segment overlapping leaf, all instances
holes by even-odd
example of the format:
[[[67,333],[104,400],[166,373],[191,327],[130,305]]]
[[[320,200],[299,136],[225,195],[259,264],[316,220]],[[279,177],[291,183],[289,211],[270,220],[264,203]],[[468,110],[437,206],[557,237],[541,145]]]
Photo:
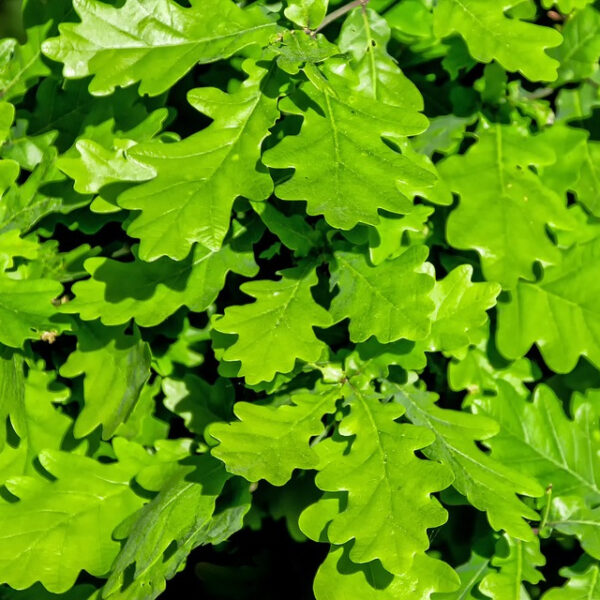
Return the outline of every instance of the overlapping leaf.
[[[435,437],[434,442],[423,450],[427,456],[448,466],[454,474],[453,486],[468,499],[471,504],[480,510],[486,510],[492,528],[506,531],[511,535],[523,540],[531,540],[533,536],[531,529],[524,519],[536,519],[537,514],[516,495],[541,496],[544,489],[533,480],[510,467],[503,455],[487,454],[478,447],[475,442],[492,438],[498,433],[498,426],[493,420],[464,412],[443,409],[434,404],[437,399],[435,394],[392,386],[389,391],[394,394],[395,401],[405,407],[407,415],[413,423],[429,429]]]
[[[23,5],[23,24],[25,28],[26,40],[19,41],[13,38],[0,39],[0,97],[10,101],[20,97],[42,77],[50,74],[50,70],[42,59],[41,46],[44,40],[55,31],[57,23],[64,19],[71,10],[71,3],[67,0],[56,0],[47,3],[34,0],[24,0]]]
[[[580,496],[570,496],[562,498],[555,498],[552,503],[552,507],[549,513],[548,525],[564,534],[577,537],[584,552],[596,559],[600,559],[600,507],[590,508]]]
[[[571,567],[561,569],[559,574],[569,580],[560,588],[553,588],[547,592],[542,596],[543,600],[598,600],[600,597],[600,567],[597,563],[583,559]]]
[[[600,237],[586,243],[577,245],[566,251],[557,265],[547,268],[540,282],[520,282],[512,293],[509,301],[499,304],[497,343],[501,353],[508,358],[518,358],[524,355],[535,342],[538,346],[546,363],[556,372],[569,372],[582,354],[600,366],[600,314],[597,301],[599,278]]]
[[[344,600],[350,597],[358,597],[365,600],[411,600],[416,597],[425,600],[429,600],[433,592],[444,592],[453,590],[458,584],[456,576],[448,565],[425,554],[416,555],[413,566],[410,571],[394,576],[381,567],[379,560],[365,565],[355,565],[349,557],[350,544],[342,547],[333,547],[317,573],[314,586],[316,600]]]
[[[352,341],[361,342],[374,335],[381,343],[393,342],[401,338],[416,340],[424,339],[430,331],[430,316],[435,307],[429,295],[434,285],[434,279],[426,271],[424,262],[427,256],[427,248],[423,246],[413,246],[397,258],[375,266],[371,265],[364,254],[338,250],[335,254],[335,262],[332,266],[331,284],[339,287],[339,294],[333,298],[330,311],[335,321],[350,318],[349,330]]]
[[[485,576],[479,586],[479,590],[486,596],[495,600],[508,600],[509,598],[520,599],[529,597],[523,582],[536,584],[544,578],[538,568],[545,564],[545,557],[540,553],[539,538],[526,542],[519,540],[514,540],[508,536],[503,536],[497,544],[495,554],[491,560],[491,564],[499,570],[492,572]]]
[[[271,73],[249,63],[250,76],[235,93],[227,94],[215,88],[203,88],[190,91],[188,97],[192,106],[214,119],[210,126],[180,142],[174,143],[151,142],[137,145],[128,152],[128,156],[156,171],[157,178],[133,188],[121,195],[118,201],[121,206],[142,211],[127,230],[130,235],[141,239],[139,254],[142,260],[151,261],[165,255],[178,261],[184,259],[194,242],[199,242],[214,252],[219,249],[229,228],[231,208],[237,196],[259,201],[266,199],[272,191],[272,180],[260,164],[261,143],[279,115],[277,108],[277,92],[269,81]]]
[[[425,428],[395,421],[404,413],[403,407],[395,403],[382,404],[378,395],[368,390],[349,389],[345,392],[350,411],[338,428],[339,436],[317,445],[323,461],[315,481],[318,487],[329,492],[348,492],[347,506],[333,517],[327,531],[328,540],[337,545],[354,540],[349,556],[353,562],[364,563],[379,559],[386,570],[396,574],[408,573],[415,558],[428,548],[427,528],[440,526],[446,520],[446,512],[430,494],[448,486],[453,478],[450,470],[438,463],[417,458],[414,452],[428,446],[435,441],[435,436]],[[348,443],[352,438],[351,452],[347,451]]]
[[[552,225],[562,228],[569,225],[569,217],[563,200],[543,184],[528,167],[552,164],[555,160],[552,150],[539,138],[526,136],[512,128],[497,124],[479,132],[479,141],[462,156],[453,156],[441,163],[439,170],[451,189],[460,195],[460,203],[448,219],[446,232],[449,243],[456,248],[477,250],[481,256],[483,271],[487,279],[509,287],[513,286],[519,277],[529,279],[533,277],[533,263],[554,264],[560,260],[560,253],[547,234],[546,227]]]
[[[13,477],[23,475],[38,475],[36,468],[36,459],[41,450],[59,450],[67,438],[73,423],[71,418],[60,411],[53,403],[63,403],[70,393],[67,388],[55,382],[53,374],[41,371],[30,370],[21,393],[20,422],[11,416],[11,425],[19,437],[17,445],[13,440],[2,448],[0,455],[0,480],[1,484]],[[18,424],[18,428],[14,426],[13,421]],[[81,447],[85,449],[85,444]]]
[[[58,325],[50,319],[56,314],[56,309],[51,302],[62,292],[62,286],[57,282],[45,279],[18,280],[10,278],[4,274],[0,274],[0,343],[15,348],[20,348],[26,339],[39,339],[43,331],[57,331]]]
[[[314,327],[328,327],[331,323],[331,318],[327,311],[315,302],[311,294],[311,288],[317,284],[317,277],[314,268],[310,264],[282,271],[280,281],[259,280],[242,284],[241,291],[257,299],[252,304],[228,307],[223,317],[216,320],[212,326],[219,332],[237,335],[237,339],[223,354],[224,361],[241,361],[239,376],[244,376],[249,384],[272,380],[277,372],[286,373],[292,370],[297,359],[305,361],[317,361],[325,345],[315,336]]]
[[[183,418],[186,426],[190,431],[199,435],[203,434],[207,425],[214,422],[232,419],[232,409],[234,398],[234,391],[230,382],[225,379],[218,379],[213,385],[194,375],[186,375],[182,381],[171,379],[164,379],[162,388],[165,394],[164,404],[167,408]]]
[[[494,59],[509,71],[520,71],[527,78],[534,81],[556,79],[558,62],[550,57],[546,50],[560,45],[562,38],[556,30],[529,23],[506,16],[505,11],[512,3],[493,0],[439,0],[434,13],[434,25],[436,34],[442,38],[456,31],[464,38],[473,57],[479,61],[487,63]]]
[[[73,5],[82,23],[63,23],[59,28],[60,36],[46,41],[42,47],[48,57],[64,63],[64,75],[68,78],[79,78],[94,75],[89,87],[91,94],[103,95],[110,94],[117,86],[124,87],[140,81],[140,94],[158,95],[168,89],[197,63],[207,63],[228,57],[252,43],[265,44],[276,29],[276,25],[256,8],[243,10],[230,0],[194,0],[188,9],[171,0],[128,0],[120,7],[109,5],[98,0],[74,0]]]
[[[228,424],[213,424],[209,430],[210,436],[219,440],[219,445],[212,449],[212,454],[224,462],[228,471],[242,476],[249,481],[264,479],[275,485],[282,485],[289,480],[294,469],[313,469],[319,465],[319,457],[309,443],[311,439],[323,432],[323,425],[321,421],[324,415],[334,412],[339,394],[339,386],[330,386],[297,393],[291,396],[292,404],[276,405],[260,405],[242,402],[235,403],[234,412],[239,421]]]
[[[0,579],[15,588],[24,589],[39,580],[52,593],[66,592],[74,583],[81,569],[97,577],[106,574],[119,550],[119,545],[111,536],[113,529],[124,519],[141,507],[143,499],[134,493],[128,483],[140,466],[131,456],[125,456],[122,461],[110,464],[101,464],[92,459],[70,453],[47,450],[38,455],[41,464],[57,481],[50,481],[39,478],[25,477],[9,479],[5,485],[19,500],[15,502],[2,501],[0,505]],[[37,564],[35,569],[29,568],[33,561]]]
[[[251,241],[242,229],[238,229],[233,239],[216,251],[211,251],[197,244],[184,260],[176,262],[165,257],[151,263],[145,263],[136,258],[134,262],[125,263],[105,258],[92,258],[84,262],[91,279],[76,283],[73,288],[75,299],[61,308],[66,312],[77,313],[85,320],[100,318],[105,325],[123,324],[133,317],[142,326],[156,325],[184,305],[197,312],[205,310],[216,298],[223,286],[228,272],[232,271],[248,276],[256,275],[257,268],[251,248]]]
[[[5,424],[8,417],[13,428],[18,435],[23,435],[26,427],[25,406],[25,391],[23,357],[14,350],[2,345],[0,349],[0,422]],[[0,435],[0,451],[5,447],[6,429],[2,427]]]
[[[444,594],[435,594],[431,600],[474,600],[481,597],[478,591],[478,587],[481,580],[491,571],[490,558],[479,555],[476,551],[472,551],[471,556],[467,562],[454,569],[460,578],[460,587],[456,590],[452,592]]]
[[[477,340],[477,330],[486,323],[487,317],[485,311],[494,306],[496,297],[500,291],[500,285],[493,283],[471,283],[472,269],[469,265],[463,265],[450,272],[443,280],[436,283],[431,296],[435,304],[435,310],[431,316],[432,322],[431,331],[427,340],[427,346],[430,351],[439,350],[448,352],[458,350]]]
[[[569,81],[578,81],[592,76],[598,68],[598,60],[600,56],[600,13],[590,5],[582,10],[576,12],[567,22],[562,32],[564,38],[562,44],[550,54],[560,62],[557,84]]]
[[[18,600],[154,600],[179,571],[200,576],[203,595],[243,598],[269,594],[277,572],[302,596],[276,521],[282,518],[294,539],[330,544],[329,555],[317,570],[313,593],[317,600],[382,599],[426,600],[595,598],[600,554],[599,394],[578,392],[600,387],[599,310],[600,154],[596,121],[600,81],[597,7],[589,0],[370,0],[257,0],[9,0],[0,11],[0,45],[0,336],[0,597]],[[582,550],[582,560],[569,570],[556,577],[560,560]],[[303,561],[308,547],[294,546],[292,561]],[[242,527],[261,533],[226,540]],[[189,554],[210,543],[216,551]],[[535,343],[549,368],[541,369]]]
[[[360,8],[353,11],[345,20],[341,30],[338,45],[343,52],[350,52],[355,63],[354,68],[359,78],[358,90],[381,102],[406,109],[423,110],[423,100],[416,86],[406,77],[386,50],[391,34],[390,28],[385,19],[369,8]]]
[[[174,576],[191,550],[200,545],[220,542],[241,528],[243,516],[249,507],[248,498],[241,497],[219,513],[215,515],[215,503],[228,477],[220,463],[205,456],[197,461],[196,470],[190,474],[175,475],[155,498],[141,510],[134,521],[128,525],[127,540],[116,560],[110,577],[103,589],[103,598],[118,598],[124,600],[153,600],[165,590],[165,580]],[[134,580],[128,581],[127,571],[135,563]],[[169,547],[175,545],[174,553],[166,553]]]
[[[426,129],[427,120],[412,107],[402,108],[377,102],[365,94],[355,92],[347,87],[347,81],[332,75],[328,82],[319,74],[320,88],[309,82],[303,86],[293,101],[285,103],[285,110],[303,115],[303,125],[298,135],[285,137],[278,145],[264,153],[263,160],[267,166],[279,169],[295,169],[292,177],[276,187],[276,196],[284,200],[306,200],[308,215],[323,215],[331,226],[348,230],[359,223],[376,224],[378,220],[377,210],[382,209],[401,214],[411,211],[413,195],[424,192],[434,183],[435,177],[385,144],[381,137],[415,135]],[[392,179],[383,173],[395,172]]]
[[[285,16],[293,22],[301,26],[311,29],[316,29],[323,19],[327,10],[328,0],[288,0],[288,5],[284,12]]]
[[[101,424],[104,439],[112,437],[120,424],[128,418],[138,399],[143,385],[150,375],[150,350],[147,344],[143,342],[137,329],[132,335],[127,335],[122,328],[112,328],[104,327],[99,323],[78,324],[77,331],[78,344],[76,351],[72,353],[60,370],[61,376],[73,378],[83,374],[84,406],[78,417],[74,427],[74,436],[79,437],[86,436]]]
[[[513,388],[508,382],[498,381],[498,396],[480,395],[473,400],[473,407],[477,413],[491,417],[500,424],[500,432],[488,442],[493,451],[493,455],[505,463],[511,463],[518,467],[519,471],[536,479],[544,487],[552,486],[553,497],[576,495],[596,500],[600,499],[600,465],[596,459],[600,447],[592,432],[598,424],[590,403],[584,403],[578,408],[573,422],[566,416],[560,402],[548,387],[538,387],[531,402]]]

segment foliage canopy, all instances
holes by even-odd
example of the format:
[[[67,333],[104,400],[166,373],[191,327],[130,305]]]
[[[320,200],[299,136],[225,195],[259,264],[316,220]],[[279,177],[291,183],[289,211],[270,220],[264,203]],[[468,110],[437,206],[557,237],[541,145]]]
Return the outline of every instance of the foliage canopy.
[[[204,598],[315,598],[319,600],[600,600],[600,12],[600,3],[588,0],[282,0],[0,0],[0,600],[152,600],[193,582]]]

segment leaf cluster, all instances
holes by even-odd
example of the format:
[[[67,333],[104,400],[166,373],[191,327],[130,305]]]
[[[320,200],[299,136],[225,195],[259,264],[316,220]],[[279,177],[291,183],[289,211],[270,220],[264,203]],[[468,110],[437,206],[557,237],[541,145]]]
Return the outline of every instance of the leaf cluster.
[[[358,0],[344,4],[337,0],[0,0],[0,600],[144,600],[181,596],[179,584],[206,598],[294,598],[380,600],[600,600],[600,68],[600,6],[591,0]]]

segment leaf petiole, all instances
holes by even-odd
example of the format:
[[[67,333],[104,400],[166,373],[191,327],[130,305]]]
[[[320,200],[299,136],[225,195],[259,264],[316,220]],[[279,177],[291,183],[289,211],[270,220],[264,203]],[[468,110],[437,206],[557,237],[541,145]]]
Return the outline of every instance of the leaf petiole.
[[[315,29],[314,33],[317,33],[323,29],[331,23],[349,12],[355,8],[360,7],[366,7],[370,0],[354,0],[332,12],[325,17],[319,26]]]

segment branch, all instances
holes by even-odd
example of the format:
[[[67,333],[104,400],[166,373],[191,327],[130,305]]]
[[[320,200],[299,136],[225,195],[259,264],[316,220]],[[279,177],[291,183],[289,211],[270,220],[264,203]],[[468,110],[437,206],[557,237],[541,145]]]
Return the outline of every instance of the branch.
[[[323,29],[332,22],[337,19],[349,12],[355,8],[360,7],[366,7],[370,0],[354,0],[334,11],[326,16],[318,27],[314,31],[315,34]]]

